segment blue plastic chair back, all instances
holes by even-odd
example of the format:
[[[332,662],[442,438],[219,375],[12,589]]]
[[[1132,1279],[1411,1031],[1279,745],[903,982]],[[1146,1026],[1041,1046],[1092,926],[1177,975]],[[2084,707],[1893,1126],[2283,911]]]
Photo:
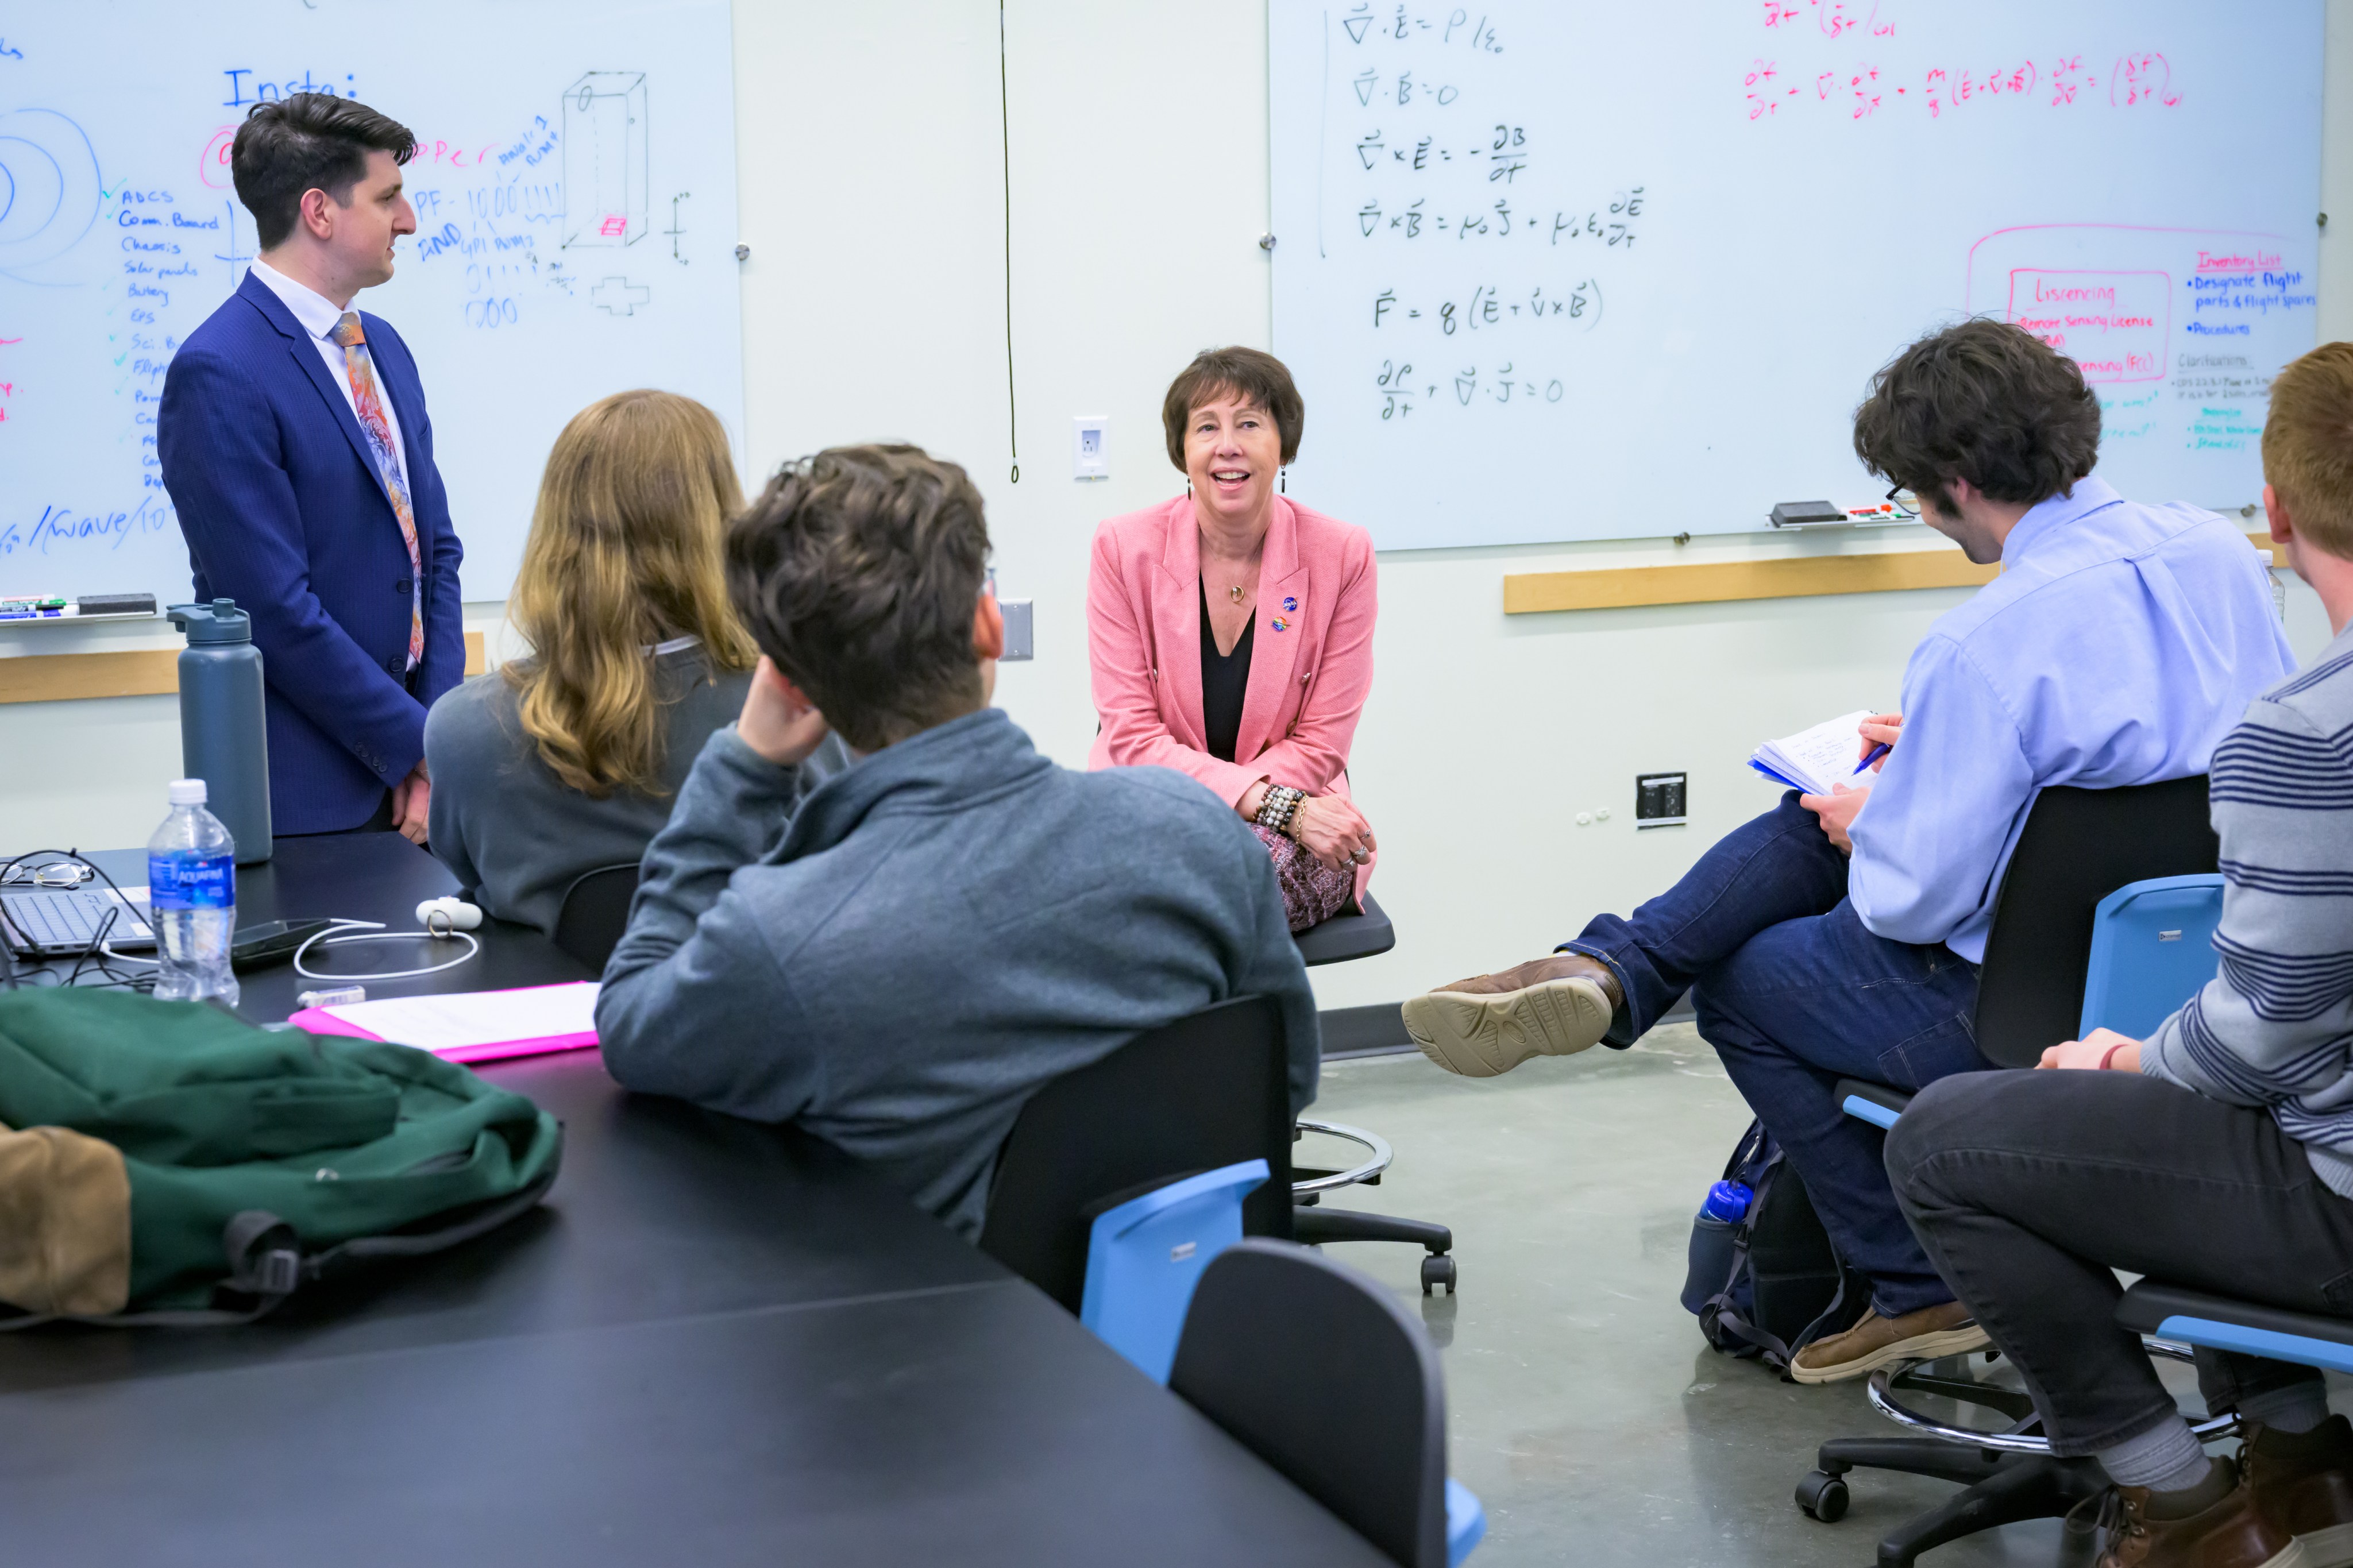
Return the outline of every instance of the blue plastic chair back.
[[[1094,1219],[1090,1235],[1080,1321],[1100,1339],[1156,1381],[1166,1384],[1188,1307],[1202,1270],[1213,1257],[1242,1237],[1242,1198],[1270,1178],[1268,1162],[1255,1158],[1175,1182],[1111,1209]]]
[[[2216,873],[2147,879],[2124,885],[2101,901],[2095,910],[2079,1038],[2102,1026],[2141,1040],[2217,975],[2219,959],[2211,942],[2221,917],[2223,879]]]
[[[1457,1568],[1483,1538],[1486,1529],[1483,1507],[1474,1493],[1450,1476],[1445,1482],[1448,1568]]]

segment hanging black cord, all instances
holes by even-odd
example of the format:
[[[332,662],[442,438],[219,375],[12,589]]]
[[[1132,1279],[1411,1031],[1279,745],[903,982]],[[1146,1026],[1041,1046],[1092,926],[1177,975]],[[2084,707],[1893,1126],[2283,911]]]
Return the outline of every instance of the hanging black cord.
[[[1008,363],[1008,437],[1012,458],[1009,482],[1018,483],[1020,476],[1018,454],[1018,408],[1016,405],[1012,328],[1009,143],[1009,105],[1006,57],[1006,26],[1004,0],[1000,0],[1000,125],[1005,206],[1005,235],[1006,332]]]

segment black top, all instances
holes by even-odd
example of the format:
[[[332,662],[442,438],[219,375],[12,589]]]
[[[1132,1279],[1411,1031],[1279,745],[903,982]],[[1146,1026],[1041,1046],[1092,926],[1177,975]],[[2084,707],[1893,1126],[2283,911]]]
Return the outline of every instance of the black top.
[[[1231,653],[1222,656],[1218,653],[1204,580],[1201,586],[1200,648],[1205,736],[1209,754],[1227,762],[1233,763],[1252,656],[1255,624],[1254,613]]]

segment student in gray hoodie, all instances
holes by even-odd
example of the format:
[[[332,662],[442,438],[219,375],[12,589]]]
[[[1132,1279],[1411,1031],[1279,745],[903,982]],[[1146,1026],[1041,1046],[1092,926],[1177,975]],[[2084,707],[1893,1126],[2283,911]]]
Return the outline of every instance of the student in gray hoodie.
[[[2237,1411],[2244,1441],[2238,1464],[2207,1458],[2133,1335],[2114,1321],[2117,1268],[2308,1313],[2353,1317],[2353,342],[2330,342],[2289,366],[2274,384],[2263,444],[2271,536],[2320,597],[2337,637],[2311,668],[2265,690],[2213,753],[2209,789],[2225,880],[2218,975],[2143,1042],[2104,1030],[2044,1053],[2046,1071],[1965,1074],[1926,1088],[1887,1136],[1884,1157],[1903,1209],[1942,1275],[2024,1377],[2056,1454],[2096,1456],[2116,1486],[2106,1564],[2144,1568],[2335,1568],[2353,1562],[2353,1425],[2330,1412],[2318,1371],[2246,1354],[2199,1352],[2201,1391],[2211,1412]]]
[[[1293,1111],[1314,1100],[1321,1047],[1314,1004],[1264,848],[1231,810],[1190,778],[1159,767],[1076,773],[1050,763],[990,700],[1004,622],[983,581],[988,545],[981,497],[962,468],[905,446],[834,448],[786,466],[729,531],[729,592],[763,653],[737,723],[712,734],[685,781],[669,826],[649,846],[628,930],[609,959],[595,1016],[607,1067],[624,1084],[757,1120],[797,1122],[864,1160],[968,1239],[978,1236],[999,1148],[1027,1098],[1047,1081],[1102,1058],[1140,1032],[1245,993],[1273,996],[1285,1016]],[[802,796],[797,773],[832,731],[855,760]]]

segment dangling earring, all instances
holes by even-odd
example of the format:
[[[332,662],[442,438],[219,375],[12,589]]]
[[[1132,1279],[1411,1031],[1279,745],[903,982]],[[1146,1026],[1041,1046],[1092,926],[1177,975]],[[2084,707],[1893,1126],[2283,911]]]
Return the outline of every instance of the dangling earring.
[[[1279,492],[1287,494],[1287,467],[1279,468]]]
[[[1187,496],[1189,500],[1193,494],[1193,489],[1188,475],[1187,479]]]

